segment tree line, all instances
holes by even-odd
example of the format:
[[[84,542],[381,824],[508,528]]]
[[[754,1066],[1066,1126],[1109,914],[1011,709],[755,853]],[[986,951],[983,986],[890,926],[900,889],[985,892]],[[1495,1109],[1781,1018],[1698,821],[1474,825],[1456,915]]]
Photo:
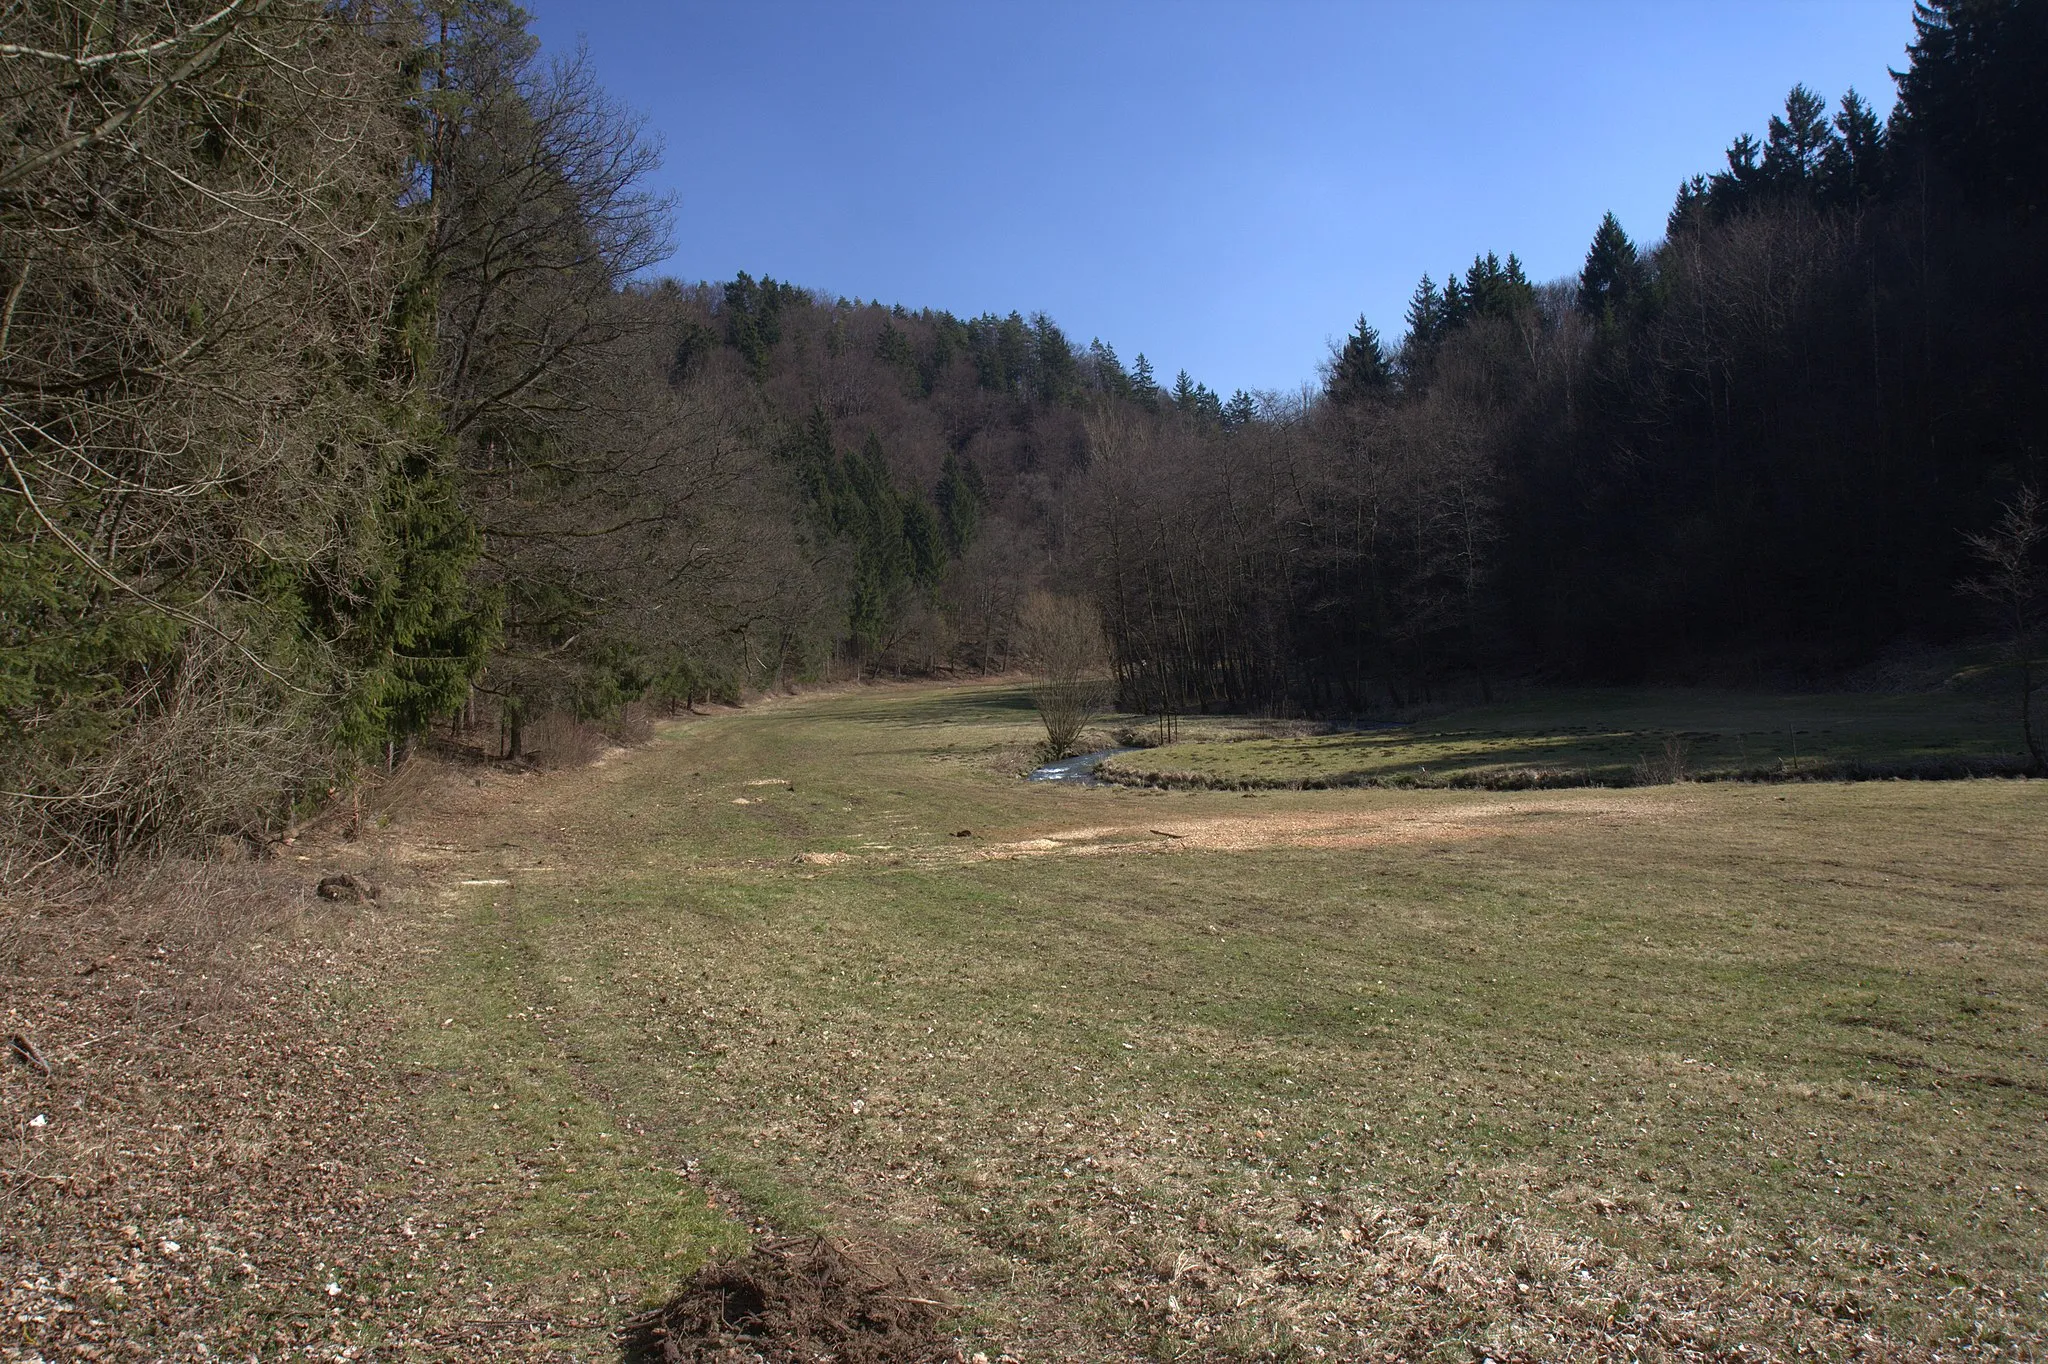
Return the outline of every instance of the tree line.
[[[0,874],[203,846],[220,836],[268,837],[424,738],[486,728],[499,755],[522,757],[540,716],[606,719],[633,701],[689,703],[826,674],[1006,663],[1019,604],[1044,565],[1062,477],[1086,457],[1079,412],[1114,353],[1077,349],[1048,317],[914,314],[743,276],[717,287],[650,278],[669,251],[670,205],[648,187],[661,150],[578,57],[545,55],[506,0],[169,0],[132,7],[43,0],[11,10],[0,54],[0,458]]]
[[[14,10],[0,59],[0,744],[0,872],[190,848],[223,835],[267,836],[422,739],[485,728],[495,753],[521,757],[538,716],[607,718],[635,700],[686,704],[817,677],[1009,667],[1029,641],[1026,604],[1040,588],[1086,598],[1101,615],[1123,705],[1167,713],[1224,706],[1360,712],[1511,674],[1579,678],[1824,676],[1904,640],[1951,641],[1973,627],[1954,587],[2018,490],[2037,481],[2045,417],[2043,15],[2033,0],[1948,0],[1919,7],[1896,112],[1882,122],[1852,93],[1831,112],[1803,88],[1718,171],[1682,185],[1660,242],[1641,246],[1605,219],[1577,279],[1535,284],[1513,254],[1420,282],[1397,343],[1363,320],[1300,395],[1221,393],[1025,313],[968,317],[828,295],[763,276],[696,285],[653,276],[669,252],[669,204],[648,187],[661,150],[579,58],[546,55],[502,0],[236,0],[120,7],[42,0]]]
[[[1721,168],[1681,184],[1659,242],[1638,245],[1610,214],[1597,226],[1579,277],[1537,284],[1513,255],[1484,254],[1440,283],[1423,276],[1394,345],[1363,319],[1332,356],[1313,402],[1271,403],[1256,423],[1136,421],[1126,409],[1101,413],[1071,569],[1103,605],[1127,704],[1138,708],[1277,707],[1358,712],[1457,689],[1483,693],[1500,674],[1598,681],[1814,682],[1842,676],[1892,648],[1951,645],[1985,628],[1956,590],[1980,566],[1971,539],[2040,480],[2048,430],[2048,101],[2035,74],[2048,68],[2048,6],[2016,0],[1941,0],[1919,5],[1894,112],[1884,121],[1852,90],[1832,108],[1800,86],[1757,136],[1737,136]]]
[[[372,763],[483,703],[517,734],[523,717],[556,705],[596,713],[692,667],[704,651],[739,658],[805,610],[811,564],[781,528],[792,518],[762,453],[763,411],[748,392],[667,381],[672,309],[632,279],[667,253],[667,205],[645,188],[656,150],[578,61],[544,59],[515,6],[488,1],[354,6],[266,0],[114,6],[48,0],[12,9],[0,69],[7,132],[0,177],[0,760],[6,872],[21,876],[56,858],[107,862],[222,835],[272,832]]]

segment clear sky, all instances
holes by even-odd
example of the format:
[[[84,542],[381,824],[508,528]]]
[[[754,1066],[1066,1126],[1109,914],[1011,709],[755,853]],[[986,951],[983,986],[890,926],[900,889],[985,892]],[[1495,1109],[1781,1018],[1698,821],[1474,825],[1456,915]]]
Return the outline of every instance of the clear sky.
[[[1611,208],[1640,242],[1656,239],[1680,179],[1719,166],[1721,149],[1740,131],[1757,133],[1799,80],[1832,102],[1852,85],[1886,113],[1911,29],[1909,0],[1620,0],[1168,3],[831,0],[528,0],[545,48],[561,53],[584,41],[602,79],[666,144],[663,184],[678,197],[676,252],[665,272],[690,280],[765,274],[843,295],[970,313],[1045,310],[1079,343],[1099,335],[1128,362],[1142,350],[1164,377],[1183,367],[1218,391],[1298,386],[1362,311],[1393,341],[1410,291],[1425,269],[1439,280],[1481,250],[1516,251],[1538,281],[1576,272],[1599,216]]]

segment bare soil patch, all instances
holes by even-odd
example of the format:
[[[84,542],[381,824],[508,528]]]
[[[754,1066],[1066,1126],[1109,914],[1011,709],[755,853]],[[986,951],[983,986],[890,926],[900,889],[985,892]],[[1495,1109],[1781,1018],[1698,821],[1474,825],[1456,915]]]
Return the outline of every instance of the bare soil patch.
[[[1577,799],[1505,800],[1448,799],[1435,803],[1411,801],[1398,808],[1355,808],[1258,810],[1226,815],[1162,816],[1139,822],[1094,825],[1056,830],[1026,838],[983,845],[929,848],[917,860],[926,863],[1004,860],[1021,857],[1142,852],[1241,852],[1280,848],[1342,850],[1501,837],[1529,828],[1531,820],[1541,820],[1546,828],[1616,826],[1666,821],[1685,808],[1685,796],[1671,787],[1627,793],[1608,791]],[[864,859],[842,852],[809,852],[798,859],[813,865],[843,865]]]

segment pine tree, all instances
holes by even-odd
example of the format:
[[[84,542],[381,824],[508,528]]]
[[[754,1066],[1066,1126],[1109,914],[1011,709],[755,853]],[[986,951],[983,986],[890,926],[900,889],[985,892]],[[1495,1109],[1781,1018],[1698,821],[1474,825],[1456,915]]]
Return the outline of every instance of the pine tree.
[[[1128,397],[1132,390],[1132,380],[1124,369],[1113,347],[1096,338],[1091,340],[1088,351],[1088,360],[1091,382],[1098,391],[1113,397]]]
[[[1900,129],[1926,148],[1975,197],[2034,212],[2048,208],[2048,48],[2048,7],[2037,0],[1917,0],[1914,10],[1915,41],[1908,47],[1909,68],[1897,76],[1901,101],[1894,117]]]
[[[1378,334],[1362,314],[1354,329],[1342,346],[1334,351],[1329,367],[1324,396],[1331,402],[1340,406],[1354,404],[1385,393],[1391,388],[1393,375]]]
[[[1783,115],[1770,118],[1759,170],[1764,184],[1781,193],[1809,192],[1819,185],[1834,136],[1823,100],[1805,85],[1795,85],[1786,97]]]
[[[1640,284],[1643,270],[1636,248],[1613,213],[1608,212],[1596,230],[1580,276],[1576,302],[1580,310],[1597,319],[1613,320],[1621,306]]]
[[[1889,159],[1885,128],[1872,109],[1853,88],[1846,92],[1833,122],[1836,135],[1830,142],[1822,166],[1823,196],[1830,203],[1848,206],[1882,195],[1889,186]]]
[[[1400,350],[1400,365],[1406,384],[1418,387],[1424,380],[1445,328],[1444,300],[1431,277],[1425,272],[1412,294],[1405,314],[1406,332]]]
[[[1131,375],[1131,391],[1133,398],[1149,410],[1157,411],[1159,394],[1152,365],[1141,351],[1136,356]]]
[[[962,555],[975,536],[983,508],[984,496],[978,471],[971,460],[949,453],[944,461],[933,496],[941,534],[947,553],[956,558]]]
[[[1705,219],[1709,198],[1708,178],[1701,174],[1696,174],[1681,183],[1674,200],[1674,204],[1667,217],[1666,234],[1668,238],[1701,224]]]

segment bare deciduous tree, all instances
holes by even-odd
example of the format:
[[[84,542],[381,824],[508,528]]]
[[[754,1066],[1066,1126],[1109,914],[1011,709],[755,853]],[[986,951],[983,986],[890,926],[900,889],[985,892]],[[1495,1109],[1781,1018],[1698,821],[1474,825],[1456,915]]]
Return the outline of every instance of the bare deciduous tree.
[[[1069,756],[1087,723],[1109,702],[1108,651],[1096,606],[1086,600],[1037,591],[1026,600],[1019,619],[1020,643],[1036,676],[1031,693],[1047,733],[1040,752],[1046,762]]]

